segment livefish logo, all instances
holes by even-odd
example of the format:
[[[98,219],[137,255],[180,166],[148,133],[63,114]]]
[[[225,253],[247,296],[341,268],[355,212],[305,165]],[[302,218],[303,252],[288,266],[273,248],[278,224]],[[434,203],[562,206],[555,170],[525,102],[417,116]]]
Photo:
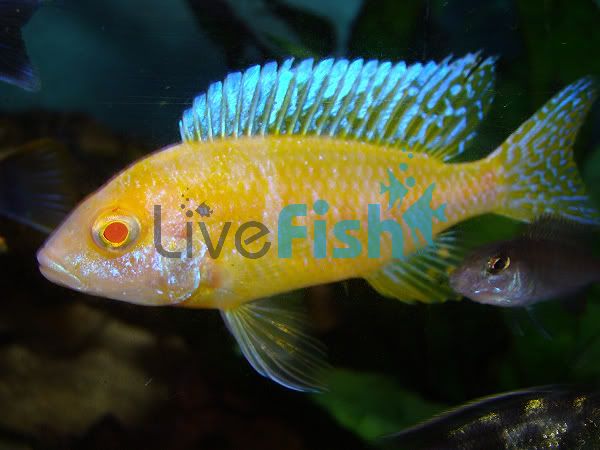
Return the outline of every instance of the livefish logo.
[[[181,196],[182,200],[180,207],[185,217],[185,250],[167,250],[163,244],[162,233],[162,205],[154,205],[154,244],[157,251],[162,257],[177,259],[184,257],[193,258],[193,242],[194,222],[190,221],[195,215],[201,219],[210,218],[215,211],[204,201],[198,204],[184,193]],[[270,230],[263,223],[256,221],[249,221],[241,224],[236,231],[234,238],[236,251],[244,257],[251,259],[256,259],[265,255],[271,247],[271,242],[265,242],[258,251],[250,251],[247,246],[269,234]],[[208,256],[215,259],[220,256],[226,239],[232,226],[232,222],[228,221],[224,222],[216,244],[210,233],[206,224],[202,219],[194,223],[199,227]]]
[[[419,246],[421,242],[420,236],[426,244],[433,244],[433,219],[443,222],[447,220],[444,214],[446,203],[442,204],[434,210],[431,206],[435,183],[431,183],[414,203],[407,208],[402,217],[410,231],[415,247]],[[379,258],[381,254],[381,237],[383,233],[390,233],[392,240],[392,257],[396,259],[404,259],[404,236],[401,222],[393,219],[382,220],[381,204],[367,204],[367,253],[369,258]],[[295,218],[307,216],[307,205],[297,204],[284,207],[279,215],[278,228],[278,257],[283,258],[292,258],[292,239],[307,239],[307,226],[291,224]],[[344,220],[333,224],[333,234],[336,239],[346,245],[342,247],[333,247],[332,258],[355,258],[361,255],[363,250],[363,243],[349,232],[361,230],[362,223],[358,220]],[[411,176],[405,177],[404,182],[400,181],[392,169],[388,169],[388,185],[381,181],[379,194],[388,194],[388,210],[401,207],[410,190],[416,186],[416,180]],[[327,226],[324,220],[314,220],[314,229],[313,256],[318,259],[327,257],[327,239],[326,234]],[[325,200],[318,199],[313,205],[313,211],[320,216],[325,215],[331,208]],[[398,167],[400,173],[408,172],[408,164],[400,163]],[[408,160],[413,158],[412,153],[407,153]]]
[[[186,196],[186,194],[181,194],[181,197],[185,199],[185,203],[182,201],[180,208],[185,211],[185,216],[188,218],[192,218],[194,215],[194,211],[198,216],[207,218],[212,215],[214,211],[207,205],[205,201],[204,201],[199,205],[194,208],[196,209],[191,209],[190,204],[191,201],[189,197]]]
[[[392,257],[398,259],[404,259],[405,242],[402,223],[406,224],[415,247],[419,247],[421,243],[428,245],[433,244],[433,221],[446,222],[445,211],[445,203],[433,209],[431,205],[436,184],[431,182],[423,191],[419,198],[406,208],[400,220],[390,219],[382,219],[382,204],[367,204],[367,254],[369,258],[379,258],[381,254],[381,238],[384,233],[391,235]],[[312,247],[313,255],[317,260],[328,257],[339,258],[357,258],[363,253],[363,242],[351,233],[360,230],[363,225],[360,220],[342,220],[331,225],[327,223],[326,216],[331,209],[329,203],[323,199],[319,199],[312,203],[311,215],[316,217],[312,222]],[[160,205],[154,205],[154,241],[156,249],[162,256],[170,258],[193,257],[193,238],[194,224],[191,220],[195,215],[201,219],[210,218],[215,211],[204,201],[198,204],[192,200],[184,193],[180,207],[186,219],[186,250],[177,251],[165,249],[162,244],[162,210]],[[304,204],[291,204],[282,208],[278,215],[277,226],[277,253],[279,258],[289,258],[293,257],[292,242],[298,239],[308,239],[307,225],[302,225],[302,217],[308,217],[308,206]],[[235,232],[234,241],[237,252],[247,258],[256,259],[266,255],[273,243],[265,238],[272,233],[267,225],[259,221],[249,221],[241,224]],[[401,208],[411,190],[418,186],[414,176],[405,175],[408,171],[408,163],[402,162],[395,168],[387,169],[388,180],[380,183],[378,193],[387,197],[387,210],[394,208]],[[232,227],[232,221],[223,222],[217,241],[212,237],[204,220],[195,222],[202,235],[208,256],[215,259],[220,256],[226,239]],[[344,246],[333,246],[332,255],[327,254],[327,242],[328,230],[332,230],[333,237]],[[258,250],[254,244],[251,251],[248,246],[265,237],[262,247]],[[407,153],[408,159],[412,159],[413,154]]]
[[[418,233],[422,236],[425,242],[430,245],[433,243],[433,217],[442,222],[446,222],[446,218],[444,214],[446,205],[445,203],[434,210],[430,207],[433,197],[433,192],[435,188],[435,183],[431,183],[425,190],[418,200],[407,209],[402,218],[409,228],[415,244],[419,242]],[[396,202],[402,203],[403,199],[409,192],[409,188],[413,188],[417,182],[411,175],[404,179],[406,186],[396,178],[393,171],[388,169],[389,186],[381,183],[380,194],[389,193],[389,198],[388,209],[393,208]],[[408,169],[407,163],[399,163],[399,170],[405,173]],[[408,153],[408,158],[412,160],[412,153]]]

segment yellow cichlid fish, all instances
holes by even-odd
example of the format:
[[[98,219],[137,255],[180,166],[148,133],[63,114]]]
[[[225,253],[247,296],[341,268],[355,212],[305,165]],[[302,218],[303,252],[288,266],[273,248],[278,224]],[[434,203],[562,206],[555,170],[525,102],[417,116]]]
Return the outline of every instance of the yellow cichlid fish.
[[[576,133],[595,97],[592,79],[585,77],[561,91],[488,157],[477,162],[451,163],[471,140],[494,97],[494,60],[470,54],[460,59],[418,64],[333,60],[271,63],[228,75],[224,81],[212,84],[184,114],[180,124],[182,142],[155,153],[130,166],[81,203],[38,253],[40,269],[49,280],[86,293],[133,303],[219,309],[246,358],[259,373],[295,390],[319,390],[326,365],[320,344],[310,336],[307,320],[298,305],[271,296],[312,285],[359,277],[367,279],[380,293],[406,301],[440,302],[452,296],[446,271],[456,262],[459,243],[445,230],[470,217],[492,212],[526,221],[547,212],[582,222],[598,223],[599,217],[587,199],[573,159],[572,148]]]

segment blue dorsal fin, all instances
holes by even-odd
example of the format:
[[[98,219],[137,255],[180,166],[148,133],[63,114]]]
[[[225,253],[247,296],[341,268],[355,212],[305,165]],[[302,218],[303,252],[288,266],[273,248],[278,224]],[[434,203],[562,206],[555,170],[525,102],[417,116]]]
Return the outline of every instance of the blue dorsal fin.
[[[326,59],[316,63],[311,58],[294,63],[291,58],[278,65],[273,62],[228,75],[224,81],[211,84],[206,92],[196,97],[192,107],[184,112],[179,126],[183,141],[204,141],[245,136],[284,135],[323,135],[399,147],[418,149],[445,160],[451,159],[461,153],[474,136],[477,127],[493,99],[494,69],[494,58],[483,59],[477,54],[469,54],[462,58],[453,60],[449,57],[440,63],[413,64],[341,59]]]

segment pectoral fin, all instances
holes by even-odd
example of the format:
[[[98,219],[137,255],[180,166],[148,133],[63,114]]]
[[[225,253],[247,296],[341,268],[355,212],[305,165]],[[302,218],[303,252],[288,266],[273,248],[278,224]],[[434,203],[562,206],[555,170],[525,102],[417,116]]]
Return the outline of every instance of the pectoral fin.
[[[502,311],[506,314],[507,323],[510,329],[516,336],[523,337],[530,331],[532,326],[537,334],[548,340],[552,340],[553,338],[539,318],[533,307],[525,307],[523,308],[506,308],[506,311]]]
[[[236,339],[242,352],[249,362],[260,374],[290,389],[316,392],[324,390],[324,376],[328,368],[325,358],[324,346],[315,338],[310,335],[310,327],[306,313],[301,302],[289,299],[270,298],[244,304],[233,309],[221,311],[228,328]]]

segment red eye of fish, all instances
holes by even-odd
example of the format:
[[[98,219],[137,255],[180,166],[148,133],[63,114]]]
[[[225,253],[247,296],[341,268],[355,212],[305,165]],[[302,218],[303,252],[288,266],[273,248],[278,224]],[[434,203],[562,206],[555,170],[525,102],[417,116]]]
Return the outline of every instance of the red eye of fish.
[[[113,209],[107,214],[101,214],[92,227],[92,236],[95,242],[100,248],[115,251],[122,251],[129,247],[129,245],[135,242],[139,236],[140,230],[140,224],[134,215],[124,213],[121,209],[117,214]]]
[[[129,235],[129,229],[125,223],[117,221],[115,221],[106,225],[102,233],[103,238],[111,245],[120,245],[126,241]]]

